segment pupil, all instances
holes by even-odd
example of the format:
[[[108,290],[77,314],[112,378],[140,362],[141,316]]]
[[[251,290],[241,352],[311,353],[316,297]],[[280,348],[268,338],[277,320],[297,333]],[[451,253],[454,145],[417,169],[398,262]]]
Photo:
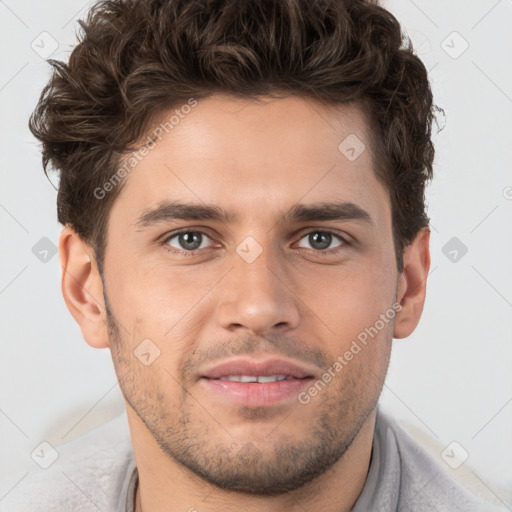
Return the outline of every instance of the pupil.
[[[328,233],[319,232],[309,235],[309,240],[311,244],[314,248],[316,243],[316,248],[321,250],[328,248],[331,242],[332,236]]]
[[[193,250],[198,248],[201,245],[200,234],[196,232],[191,232],[187,233],[182,233],[179,237],[180,245],[185,249]]]

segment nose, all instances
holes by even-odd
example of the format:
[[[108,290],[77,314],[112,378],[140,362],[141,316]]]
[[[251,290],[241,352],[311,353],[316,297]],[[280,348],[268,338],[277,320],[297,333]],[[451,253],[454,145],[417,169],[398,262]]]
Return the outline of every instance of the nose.
[[[237,254],[233,255],[233,267],[224,280],[218,296],[217,307],[218,322],[225,329],[232,331],[239,329],[246,329],[257,335],[262,335],[277,330],[281,331],[294,329],[298,326],[300,318],[299,305],[300,301],[293,291],[292,286],[283,271],[284,264],[279,262],[279,255],[272,254],[270,250],[264,249],[257,259],[249,263]]]

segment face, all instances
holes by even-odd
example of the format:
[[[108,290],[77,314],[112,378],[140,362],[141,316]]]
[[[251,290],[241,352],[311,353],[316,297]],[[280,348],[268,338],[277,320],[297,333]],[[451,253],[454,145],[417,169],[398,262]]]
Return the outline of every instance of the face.
[[[320,475],[341,458],[376,405],[383,384],[390,353],[398,278],[392,236],[391,211],[388,192],[376,177],[366,122],[356,106],[328,107],[296,97],[255,102],[214,95],[201,101],[166,134],[131,171],[110,213],[104,267],[104,293],[108,300],[110,345],[117,374],[130,414],[138,416],[168,458],[221,488],[264,495],[278,494],[296,489]],[[350,135],[346,146],[338,147]]]

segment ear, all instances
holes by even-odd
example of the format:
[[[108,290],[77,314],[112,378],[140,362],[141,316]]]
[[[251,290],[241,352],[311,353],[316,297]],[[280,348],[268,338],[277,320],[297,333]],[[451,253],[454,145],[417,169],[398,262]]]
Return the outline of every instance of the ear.
[[[59,257],[62,270],[61,281],[61,288],[66,305],[74,318],[79,325],[84,338],[89,345],[95,348],[105,348],[109,346],[103,290],[103,286],[92,247],[81,239],[71,227],[67,226],[61,232],[59,243]]]
[[[399,278],[397,297],[397,302],[401,303],[402,309],[396,314],[393,336],[395,338],[404,338],[410,335],[414,330],[419,322],[423,309],[426,292],[426,283],[430,265],[430,253],[429,249],[430,231],[429,227],[422,227],[411,244],[404,249],[404,268]]]

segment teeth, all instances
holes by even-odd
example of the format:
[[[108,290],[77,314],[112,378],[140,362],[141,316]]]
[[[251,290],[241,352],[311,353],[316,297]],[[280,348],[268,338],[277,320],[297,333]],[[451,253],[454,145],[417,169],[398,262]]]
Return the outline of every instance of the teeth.
[[[266,383],[285,380],[290,380],[293,378],[289,376],[280,375],[264,376],[257,376],[235,375],[229,375],[231,376],[220,377],[219,380],[223,380],[239,382],[246,383],[253,383],[257,382],[262,383]]]
[[[277,381],[281,380],[285,380],[288,378],[285,376],[259,376],[258,378],[258,382],[262,382],[265,383]]]
[[[240,382],[247,383],[252,382],[256,382],[258,381],[257,377],[247,376],[237,376],[240,378],[238,379],[234,376],[236,378],[230,377],[230,380],[237,380]]]

